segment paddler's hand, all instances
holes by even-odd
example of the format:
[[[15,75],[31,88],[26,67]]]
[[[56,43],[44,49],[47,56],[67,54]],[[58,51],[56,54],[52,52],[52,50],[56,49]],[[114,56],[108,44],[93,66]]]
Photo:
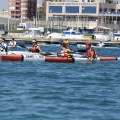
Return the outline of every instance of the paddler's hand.
[[[91,61],[94,59],[92,58],[87,58]]]

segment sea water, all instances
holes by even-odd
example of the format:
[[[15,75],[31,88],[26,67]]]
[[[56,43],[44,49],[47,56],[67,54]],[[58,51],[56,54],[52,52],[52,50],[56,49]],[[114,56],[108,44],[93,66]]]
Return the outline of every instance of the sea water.
[[[98,62],[93,64],[77,63],[47,63],[36,61],[38,62],[0,62],[0,120],[120,120],[120,61]],[[120,57],[120,49],[97,49],[99,56],[113,56]],[[44,51],[59,51],[59,48],[46,46],[48,47],[41,46]]]

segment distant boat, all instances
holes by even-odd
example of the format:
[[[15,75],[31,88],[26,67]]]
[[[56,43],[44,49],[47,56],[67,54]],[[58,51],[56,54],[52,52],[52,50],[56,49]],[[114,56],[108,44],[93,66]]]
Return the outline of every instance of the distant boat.
[[[5,34],[4,30],[0,30],[0,37]]]
[[[77,30],[70,29],[68,30],[63,31],[63,33],[52,33],[47,36],[47,38],[61,39],[83,39],[81,38],[85,35],[84,34],[76,31]]]
[[[93,33],[95,41],[96,40],[100,40],[107,41],[111,40],[109,33],[105,33],[102,31],[97,31],[93,32]]]
[[[120,40],[120,33],[114,33],[114,40]]]
[[[44,28],[42,27],[34,27],[30,28],[24,33],[19,37],[30,38],[39,37],[43,37],[44,32]]]
[[[48,35],[47,34],[47,39],[64,39],[66,38],[62,35],[64,34],[58,33],[52,33]]]
[[[70,29],[68,30],[63,31],[63,34],[66,38],[71,39],[81,39],[84,35],[85,34],[72,29]]]

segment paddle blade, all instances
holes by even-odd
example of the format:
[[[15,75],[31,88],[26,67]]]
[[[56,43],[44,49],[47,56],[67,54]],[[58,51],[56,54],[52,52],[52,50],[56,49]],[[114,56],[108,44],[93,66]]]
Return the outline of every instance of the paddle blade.
[[[82,50],[77,50],[77,52],[86,52],[87,50],[82,49],[84,50],[80,49]]]
[[[18,45],[23,48],[27,48],[25,45],[21,44]]]

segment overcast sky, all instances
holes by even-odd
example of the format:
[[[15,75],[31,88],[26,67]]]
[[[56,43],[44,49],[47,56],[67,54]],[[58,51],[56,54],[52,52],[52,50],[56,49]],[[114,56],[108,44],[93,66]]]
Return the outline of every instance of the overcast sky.
[[[8,0],[0,0],[0,10],[7,10],[8,8]],[[43,2],[41,1],[43,0],[38,0],[39,3]],[[68,1],[74,1],[72,0],[65,0]],[[120,0],[118,0],[119,2]],[[116,1],[117,1],[117,0],[116,0]]]

